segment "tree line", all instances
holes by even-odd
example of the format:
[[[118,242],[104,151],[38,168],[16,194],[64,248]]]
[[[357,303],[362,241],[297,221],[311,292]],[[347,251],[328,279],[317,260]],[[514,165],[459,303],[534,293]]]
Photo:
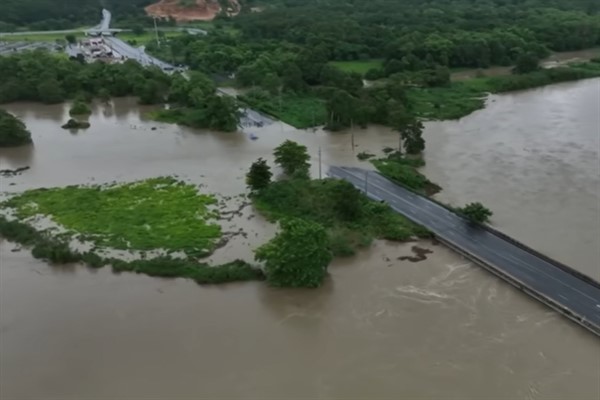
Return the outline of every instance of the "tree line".
[[[160,104],[168,101],[172,106],[169,115],[185,114],[185,120],[174,120],[195,127],[227,131],[236,130],[239,118],[237,103],[232,99],[218,96],[213,82],[201,73],[192,73],[189,80],[178,74],[171,76],[156,67],[146,68],[131,59],[119,64],[109,64],[98,62],[87,64],[74,59],[61,58],[42,50],[16,54],[0,58],[0,104],[17,101],[37,101],[49,104],[59,103],[71,99],[86,99],[97,98],[105,101],[112,97],[137,96],[141,104]]]

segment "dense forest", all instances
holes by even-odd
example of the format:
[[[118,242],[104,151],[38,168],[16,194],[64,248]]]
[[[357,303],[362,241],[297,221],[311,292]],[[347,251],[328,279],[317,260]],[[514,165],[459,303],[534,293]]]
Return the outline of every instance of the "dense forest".
[[[167,46],[150,45],[149,50],[160,57],[221,78],[234,75],[237,87],[246,89],[241,99],[250,105],[299,127],[324,124],[333,129],[349,126],[353,122],[360,124],[377,123],[393,125],[392,116],[398,109],[424,117],[445,118],[460,117],[481,106],[484,93],[502,91],[598,75],[598,64],[578,70],[557,69],[553,71],[539,70],[539,61],[553,52],[588,48],[600,45],[600,14],[597,0],[496,0],[486,1],[462,0],[380,0],[368,1],[348,0],[274,0],[260,2],[263,12],[251,12],[247,6],[244,13],[234,18],[221,17],[214,23],[215,29],[206,37],[184,36],[170,39]],[[515,75],[530,75],[478,81],[476,87],[451,83],[449,74],[456,69],[515,65]],[[379,82],[369,88],[363,87],[363,79]],[[353,66],[367,66],[361,74],[351,70]],[[452,94],[435,92],[436,88],[448,88]]]
[[[101,18],[101,11],[103,7],[110,9],[115,15],[115,23],[124,22],[133,18],[139,21],[144,15],[143,7],[154,2],[151,0],[1,0],[0,5],[0,32],[12,31],[20,27],[25,27],[31,30],[51,30],[64,29],[98,24]]]

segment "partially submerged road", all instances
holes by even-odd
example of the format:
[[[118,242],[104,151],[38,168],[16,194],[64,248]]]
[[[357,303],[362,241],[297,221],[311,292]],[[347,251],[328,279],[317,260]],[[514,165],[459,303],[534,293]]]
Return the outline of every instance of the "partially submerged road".
[[[396,211],[433,232],[441,241],[517,287],[532,296],[600,336],[600,284],[561,265],[512,240],[483,227],[474,225],[442,206],[393,183],[376,172],[363,170],[358,168],[330,167],[329,176],[346,180],[375,200],[383,200]]]

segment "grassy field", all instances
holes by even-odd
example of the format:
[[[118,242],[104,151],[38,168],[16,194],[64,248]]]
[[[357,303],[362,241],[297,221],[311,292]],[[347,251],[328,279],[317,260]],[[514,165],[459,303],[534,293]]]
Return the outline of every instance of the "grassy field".
[[[299,129],[304,129],[325,124],[327,120],[327,114],[324,100],[315,96],[307,95],[301,96],[287,93],[284,93],[280,100],[279,96],[274,96],[258,99],[246,96],[238,96],[241,101],[258,110],[274,117],[282,121]]]
[[[429,180],[416,169],[424,165],[424,161],[420,158],[411,158],[403,157],[396,152],[390,154],[385,158],[374,160],[371,161],[378,171],[388,178],[420,193],[427,195],[432,195],[440,191],[441,187]]]
[[[329,64],[343,71],[348,72],[355,72],[363,75],[371,69],[378,68],[382,67],[383,63],[383,59],[371,59],[367,60],[341,61],[333,61],[329,62]]]
[[[183,183],[166,176],[133,183],[101,187],[97,186],[71,186],[62,188],[42,189],[28,191],[6,201],[3,206],[15,209],[17,217],[22,220],[41,214],[48,217],[71,232],[93,242],[98,246],[105,248],[140,250],[164,249],[168,251],[181,251],[192,257],[207,255],[214,249],[215,241],[221,237],[221,227],[212,221],[219,215],[211,206],[217,201],[211,196],[199,194],[195,186]]]

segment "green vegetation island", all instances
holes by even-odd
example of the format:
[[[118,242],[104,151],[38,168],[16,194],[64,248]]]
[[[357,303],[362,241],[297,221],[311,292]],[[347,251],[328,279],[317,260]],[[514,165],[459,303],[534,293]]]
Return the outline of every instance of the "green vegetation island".
[[[35,189],[14,195],[0,205],[5,212],[0,217],[0,235],[30,248],[34,257],[56,264],[82,262],[94,268],[110,265],[116,272],[127,271],[161,277],[179,277],[192,279],[201,284],[251,280],[266,280],[270,285],[288,287],[319,287],[327,274],[327,267],[334,256],[351,256],[357,249],[369,246],[374,238],[401,241],[432,237],[429,232],[396,213],[387,205],[370,200],[348,182],[332,179],[310,179],[308,173],[308,155],[305,147],[287,140],[275,150],[276,163],[286,172],[283,180],[272,181],[270,168],[262,158],[252,165],[247,175],[250,197],[256,209],[272,221],[280,223],[280,232],[270,241],[255,250],[255,259],[262,265],[253,265],[241,260],[217,266],[211,266],[202,261],[222,245],[223,233],[219,224],[220,213],[215,195],[201,194],[197,187],[168,176],[130,183]],[[138,255],[126,260],[112,255],[116,249]],[[38,224],[40,217],[52,222],[50,229]]]

